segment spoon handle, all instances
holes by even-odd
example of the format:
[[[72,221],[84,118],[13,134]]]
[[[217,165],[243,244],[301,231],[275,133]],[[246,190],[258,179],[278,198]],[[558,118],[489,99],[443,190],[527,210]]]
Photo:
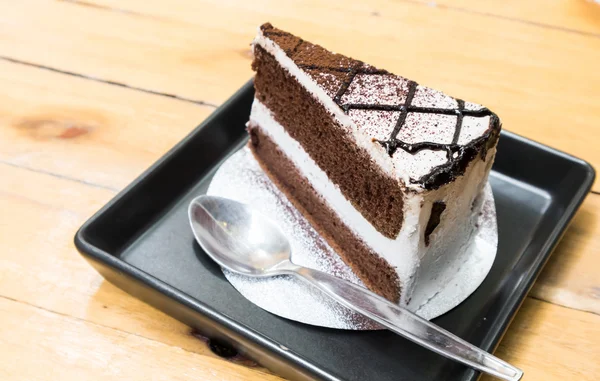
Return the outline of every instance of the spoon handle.
[[[394,332],[420,345],[448,358],[462,363],[473,368],[504,380],[516,381],[521,379],[523,372],[517,368],[465,341],[453,334],[420,317],[406,309],[394,304],[364,288],[347,281],[316,270],[302,267],[293,267],[292,271],[304,280],[323,291],[346,307],[362,314]]]

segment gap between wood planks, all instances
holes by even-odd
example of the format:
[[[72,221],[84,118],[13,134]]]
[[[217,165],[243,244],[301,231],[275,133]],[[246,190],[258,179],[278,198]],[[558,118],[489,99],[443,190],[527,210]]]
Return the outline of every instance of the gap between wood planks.
[[[156,18],[151,15],[146,14],[121,8],[111,7],[90,2],[81,0],[56,0],[60,2],[70,3],[81,6],[98,9],[110,11],[127,14],[135,16],[145,17],[152,18]]]
[[[16,299],[4,296],[0,296],[0,298],[15,304],[26,306],[35,310],[66,319],[87,324],[91,326],[109,330],[109,331],[128,336],[135,337],[168,347],[178,349],[187,354],[194,356],[201,356],[209,358],[214,358],[204,354],[188,350],[182,347],[164,342],[131,332],[104,325],[82,318],[58,312]],[[507,331],[512,337],[519,331],[527,330],[527,320],[518,321],[516,325],[514,319]],[[263,368],[252,367],[252,371],[262,374],[267,375],[269,371]],[[535,306],[535,311],[540,311],[544,304],[551,304],[544,301],[535,300],[539,305]],[[245,367],[243,363],[237,363],[234,361],[230,361],[220,358],[223,360],[238,366]],[[503,357],[506,357],[505,350],[500,349],[493,352],[502,354]],[[525,315],[521,315],[521,318],[527,318],[527,311],[531,314],[531,306],[528,306]],[[565,307],[556,306],[560,309]],[[581,311],[577,311],[579,314]],[[580,316],[586,316],[585,314]]]
[[[182,97],[174,94],[170,94],[153,90],[138,87],[119,82],[104,79],[92,76],[56,68],[44,65],[0,55],[0,60],[23,65],[40,69],[62,74],[111,85],[125,88],[150,94],[174,99],[203,106],[216,108],[218,106],[209,102]]]
[[[69,181],[78,183],[92,187],[111,191],[116,193],[120,190],[115,188],[104,185],[91,182],[80,179],[67,176],[52,172],[26,166],[21,165],[8,161],[0,160],[0,164],[9,166],[36,173],[47,175],[56,178]]]
[[[27,302],[3,295],[0,295],[0,298],[24,305],[43,311],[60,316],[78,321],[83,322],[114,331],[119,332],[138,337],[151,341],[171,346],[171,345],[136,333],[122,330],[117,328],[102,324],[76,316],[63,313]],[[188,353],[193,353],[198,355],[202,355],[202,354],[195,352],[190,351],[182,347],[176,347]]]
[[[600,38],[600,34],[554,25],[527,20],[480,11],[466,8],[443,4],[439,4],[434,0],[429,1],[423,0],[398,0],[402,2],[420,6],[443,9],[450,11],[476,15],[486,17],[494,18],[527,25],[570,33],[593,38]],[[162,19],[153,15],[121,8],[106,6],[83,0],[56,0],[62,2],[107,11],[122,13],[134,16],[155,19]]]
[[[124,330],[110,326],[101,324],[84,318],[60,312],[34,304],[3,295],[0,295],[0,299],[4,299],[16,303],[24,305],[43,311],[60,316],[104,328],[114,331],[141,338],[154,342],[178,348],[187,353],[198,355],[207,356],[198,352],[191,351],[182,347],[169,344],[137,333]],[[523,300],[523,303],[529,298],[545,304],[554,305],[560,308],[564,308],[568,310],[571,310],[586,314],[590,314],[596,316],[600,316],[599,315],[589,311],[579,310],[555,304],[545,300],[529,295]],[[256,369],[257,371],[261,371],[260,369]],[[191,327],[192,333],[194,330]],[[134,296],[128,295],[130,297]]]
[[[421,0],[399,0],[399,1],[423,6],[423,5],[434,8],[446,9],[447,10],[489,17],[533,26],[571,33],[594,38],[600,38],[600,34],[596,33],[583,31],[579,30],[555,25],[548,24],[506,16],[466,8],[443,4],[439,4],[434,0],[429,1]]]
[[[571,307],[564,304],[558,303],[544,299],[532,294],[531,289],[527,294],[526,298],[530,298],[537,301],[550,304],[553,305],[567,309],[578,311],[586,313],[597,316],[600,316],[600,314],[596,313],[596,312],[578,308]],[[542,268],[542,274],[544,270],[544,268]],[[522,304],[524,303],[525,299],[524,299]],[[521,306],[519,309],[520,310]],[[518,310],[517,313],[518,315]]]
[[[181,101],[195,104],[199,106],[217,108],[217,105],[208,102],[186,98],[175,95],[137,87],[114,81],[106,80],[100,78],[64,70],[16,59],[9,57],[0,55],[0,60],[6,61],[15,64],[27,66],[56,73],[75,77],[96,82],[107,84],[162,97],[170,98]],[[87,181],[73,177],[63,175],[53,172],[21,165],[10,161],[0,160],[0,164],[2,164],[32,172],[48,175],[57,178],[82,184],[96,188],[105,189],[117,193],[119,189],[101,184]]]

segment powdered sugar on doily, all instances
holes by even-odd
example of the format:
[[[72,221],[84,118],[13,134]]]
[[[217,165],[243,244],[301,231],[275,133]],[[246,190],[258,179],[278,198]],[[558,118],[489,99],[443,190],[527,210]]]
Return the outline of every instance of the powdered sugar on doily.
[[[304,218],[266,176],[248,149],[244,148],[233,155],[222,165],[215,175],[209,187],[208,194],[225,197],[249,204],[275,221],[290,241],[292,252],[292,260],[297,264],[313,268],[361,285],[359,280],[323,239],[316,232]],[[341,329],[365,330],[380,329],[373,322],[331,300],[324,294],[294,277],[285,276],[262,279],[245,277],[224,271],[226,278],[244,297],[265,310],[282,317],[308,324]],[[425,318],[430,319],[448,311],[460,303],[476,289],[486,276],[495,258],[497,243],[496,218],[491,187],[487,185],[484,194],[484,212],[477,216],[478,229],[467,249],[470,253],[467,260],[453,277],[451,284],[437,284],[440,291],[426,304],[419,308],[418,314]],[[419,306],[410,306],[415,309]]]

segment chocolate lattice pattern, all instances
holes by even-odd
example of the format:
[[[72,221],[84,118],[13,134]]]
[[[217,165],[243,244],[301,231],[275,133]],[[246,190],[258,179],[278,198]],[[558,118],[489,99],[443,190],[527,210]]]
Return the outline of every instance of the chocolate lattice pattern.
[[[354,79],[357,75],[373,75],[382,74],[393,75],[386,71],[366,66],[360,60],[353,68],[335,67],[321,67],[314,65],[298,65],[303,69],[337,71],[349,73],[333,100],[346,114],[352,109],[357,109],[379,111],[396,111],[400,113],[394,128],[386,140],[377,140],[386,150],[391,157],[399,148],[411,154],[415,154],[422,150],[445,151],[447,162],[433,169],[430,173],[415,181],[426,187],[438,187],[433,184],[439,182],[435,177],[452,171],[459,161],[466,159],[472,159],[472,148],[479,143],[483,143],[489,136],[485,135],[465,145],[458,145],[464,116],[479,117],[490,117],[491,125],[488,131],[496,129],[500,121],[495,114],[488,109],[483,107],[476,110],[465,109],[465,101],[453,98],[459,107],[453,108],[441,108],[416,106],[411,104],[416,92],[418,83],[408,79],[408,93],[404,103],[395,105],[387,105],[354,103],[344,104],[341,100],[348,90]],[[408,143],[397,138],[398,134],[404,126],[409,113],[415,113],[449,115],[457,117],[452,143],[445,144],[426,141],[415,143]]]
[[[369,103],[353,103],[343,104],[342,99],[358,75],[386,75],[392,78],[401,78],[383,70],[377,69],[360,61],[326,51],[331,56],[339,59],[340,65],[320,65],[309,62],[297,62],[301,46],[311,49],[321,48],[287,33],[288,32],[276,31],[270,26],[262,30],[268,37],[276,36],[294,39],[294,43],[285,49],[287,54],[301,69],[329,73],[334,72],[347,74],[333,98],[334,102],[347,114],[350,110],[355,109],[378,111],[395,111],[400,113],[392,131],[385,140],[375,140],[385,148],[391,158],[397,150],[401,149],[411,154],[415,154],[423,150],[444,151],[447,159],[445,163],[434,168],[427,174],[416,180],[411,179],[411,182],[419,184],[427,189],[436,188],[463,174],[469,162],[479,153],[485,158],[488,147],[494,144],[500,127],[500,122],[497,116],[488,109],[483,107],[475,110],[466,109],[464,100],[448,97],[456,101],[457,107],[453,108],[423,107],[412,104],[418,85],[415,81],[408,80],[408,92],[403,103],[390,105]],[[397,138],[405,123],[409,113],[447,115],[456,116],[456,123],[451,143],[447,144],[425,141],[413,143],[409,143]],[[472,117],[490,117],[490,125],[484,134],[463,145],[458,144],[465,116]]]

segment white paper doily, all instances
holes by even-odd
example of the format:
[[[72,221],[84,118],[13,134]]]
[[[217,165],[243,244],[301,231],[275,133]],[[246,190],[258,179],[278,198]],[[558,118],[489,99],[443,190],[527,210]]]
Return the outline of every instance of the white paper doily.
[[[293,263],[317,269],[362,285],[360,281],[269,179],[260,167],[248,149],[244,147],[225,161],[215,174],[207,193],[246,203],[276,221],[291,242]],[[370,320],[347,309],[309,285],[291,276],[285,276],[259,279],[246,277],[224,271],[226,278],[243,296],[258,306],[276,315],[303,323],[331,328],[361,330],[381,329]],[[438,285],[437,292],[423,306],[409,306],[425,319],[432,319],[454,308],[476,290],[488,273],[494,261],[497,248],[497,228],[495,207],[491,186],[487,184],[484,191],[483,213],[479,214],[477,224],[478,228],[467,247],[469,253],[466,262],[459,266],[452,266],[456,272],[450,281]]]

